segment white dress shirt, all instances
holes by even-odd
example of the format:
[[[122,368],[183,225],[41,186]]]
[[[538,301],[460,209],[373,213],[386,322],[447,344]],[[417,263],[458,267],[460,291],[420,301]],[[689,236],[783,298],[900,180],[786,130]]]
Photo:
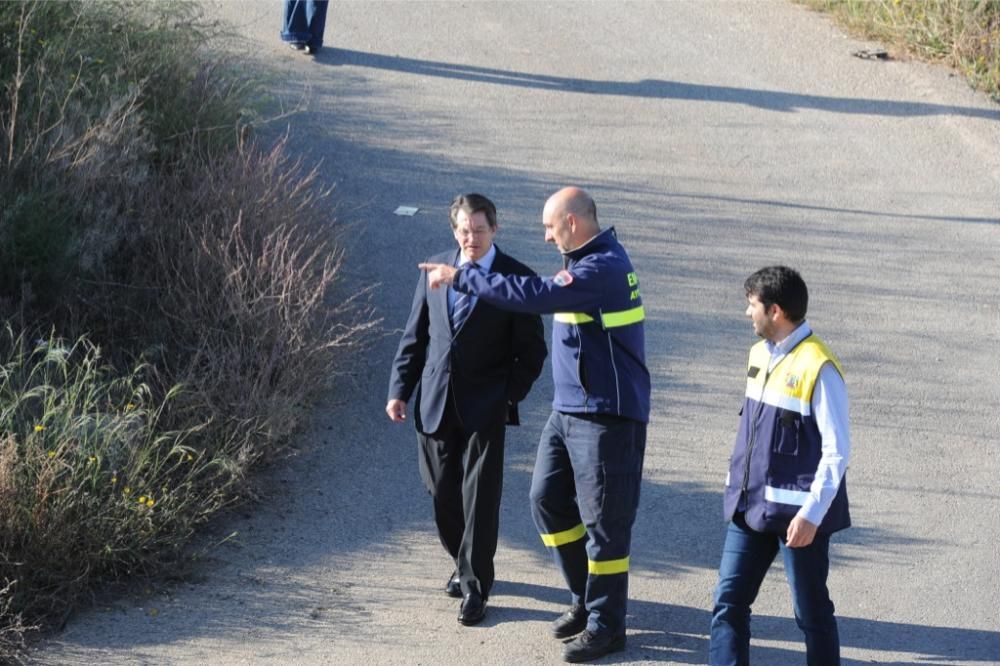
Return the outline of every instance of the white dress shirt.
[[[821,370],[813,394],[811,403],[821,438],[821,457],[810,490],[810,497],[796,514],[815,525],[819,525],[832,504],[848,465],[851,447],[849,428],[849,405],[844,379],[832,363],[826,363]],[[783,340],[775,344],[767,340],[766,345],[771,354],[769,372],[797,344],[812,333],[808,322],[804,322]]]

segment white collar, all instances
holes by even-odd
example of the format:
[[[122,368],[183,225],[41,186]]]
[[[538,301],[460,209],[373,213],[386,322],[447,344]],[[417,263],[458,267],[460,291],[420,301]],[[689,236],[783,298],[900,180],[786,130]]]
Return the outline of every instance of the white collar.
[[[484,272],[490,272],[493,263],[497,254],[497,248],[494,242],[483,257],[475,262]],[[460,254],[458,266],[460,267],[472,261],[460,250]]]

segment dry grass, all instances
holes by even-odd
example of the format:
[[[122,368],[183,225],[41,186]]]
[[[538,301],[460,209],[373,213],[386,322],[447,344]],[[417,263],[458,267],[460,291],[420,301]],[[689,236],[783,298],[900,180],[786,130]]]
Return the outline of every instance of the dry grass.
[[[318,186],[316,173],[287,158],[283,143],[262,150],[247,123],[258,94],[254,78],[205,48],[215,29],[199,20],[194,4],[181,2],[0,2],[0,306],[6,314],[7,333],[0,332],[0,582],[0,661],[14,660],[27,627],[61,622],[97,584],[156,571],[175,562],[197,527],[225,506],[247,497],[246,477],[258,461],[277,457],[314,402],[375,327],[365,292],[346,295],[338,284],[343,255],[337,248],[330,193]]]
[[[840,22],[860,35],[882,41],[898,55],[905,54],[925,59],[942,61],[961,70],[973,87],[985,91],[1000,103],[1000,0],[798,0],[809,7],[830,13]]]

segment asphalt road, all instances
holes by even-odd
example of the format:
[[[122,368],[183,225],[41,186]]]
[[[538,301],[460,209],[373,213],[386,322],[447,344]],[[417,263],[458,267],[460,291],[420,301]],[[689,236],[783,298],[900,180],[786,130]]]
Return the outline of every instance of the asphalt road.
[[[546,633],[568,598],[531,522],[526,499],[534,448],[553,391],[546,373],[522,408],[523,426],[509,432],[497,584],[484,625],[467,629],[456,624],[457,603],[441,591],[452,566],[438,544],[417,469],[412,427],[392,425],[383,413],[388,369],[423,257],[451,246],[446,205],[459,192],[482,191],[500,206],[499,245],[543,274],[559,270],[558,253],[541,241],[540,210],[547,195],[565,184],[584,185],[596,198],[602,224],[615,226],[638,269],[647,310],[647,353],[655,385],[642,502],[634,537],[628,650],[601,663],[705,664],[710,604],[724,530],[719,499],[743,388],[742,369],[753,334],[743,315],[742,279],[762,265],[781,262],[800,268],[812,292],[809,320],[843,360],[851,399],[854,453],[849,475],[854,527],[836,536],[830,584],[839,616],[845,664],[1000,664],[1000,462],[997,454],[1000,396],[1000,108],[943,68],[912,62],[861,60],[849,54],[869,44],[847,38],[825,18],[786,2],[526,3],[333,2],[325,50],[314,61],[279,43],[279,3],[257,1],[208,5],[233,25],[241,50],[275,70],[274,94],[296,112],[264,129],[275,137],[287,128],[291,147],[335,185],[332,214],[350,251],[347,285],[369,285],[386,329],[319,409],[293,460],[268,473],[262,505],[214,529],[239,536],[207,552],[189,580],[130,596],[102,600],[32,654],[38,664],[558,664],[561,645]],[[805,663],[781,566],[776,563],[755,607],[753,663],[766,666]],[[392,214],[399,204],[421,208],[412,218]]]

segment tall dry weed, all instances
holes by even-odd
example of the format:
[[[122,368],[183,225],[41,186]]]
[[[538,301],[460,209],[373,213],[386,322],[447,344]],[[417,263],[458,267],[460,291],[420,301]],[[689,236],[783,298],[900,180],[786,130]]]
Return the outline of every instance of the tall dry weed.
[[[148,190],[142,211],[142,231],[130,235],[128,250],[111,259],[112,278],[87,304],[89,325],[104,339],[140,341],[147,358],[156,362],[171,381],[187,387],[173,414],[198,413],[207,426],[202,436],[234,456],[235,467],[244,470],[265,455],[274,456],[317,397],[325,393],[341,361],[363,346],[375,328],[366,292],[347,294],[337,284],[345,256],[337,247],[328,194],[318,187],[315,173],[288,159],[283,142],[263,152],[250,140],[241,140],[234,151],[190,166],[186,172],[164,177]]]

